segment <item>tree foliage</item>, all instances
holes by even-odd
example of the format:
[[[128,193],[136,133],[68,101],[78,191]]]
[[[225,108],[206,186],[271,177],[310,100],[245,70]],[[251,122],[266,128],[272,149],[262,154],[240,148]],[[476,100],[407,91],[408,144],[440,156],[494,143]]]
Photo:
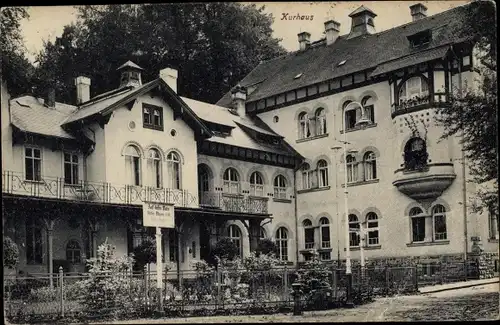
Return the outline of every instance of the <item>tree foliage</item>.
[[[260,240],[256,249],[256,253],[258,257],[261,254],[266,255],[275,254],[273,255],[278,255],[279,251],[278,252],[278,247],[275,242],[270,239],[266,238]]]
[[[135,260],[134,269],[144,271],[144,266],[151,263],[156,262],[156,243],[152,240],[144,240],[141,244],[134,248],[133,252],[134,260]]]
[[[463,147],[465,151],[465,157],[472,176],[477,183],[492,182],[493,186],[489,187],[488,193],[477,193],[481,203],[475,206],[480,212],[484,207],[491,211],[498,211],[498,194],[497,190],[498,166],[498,145],[497,140],[498,128],[497,123],[498,113],[496,63],[496,8],[494,3],[489,1],[476,1],[469,5],[466,20],[468,28],[462,32],[464,36],[470,39],[475,46],[475,68],[479,76],[478,80],[474,80],[479,86],[473,87],[464,83],[461,90],[455,89],[452,96],[450,106],[441,107],[436,118],[437,122],[445,128],[442,139],[463,134]]]
[[[209,102],[215,102],[237,82],[241,79],[262,60],[271,58],[286,52],[279,44],[280,40],[272,37],[272,16],[263,12],[264,8],[236,3],[180,3],[176,4],[158,4],[83,6],[78,7],[79,16],[76,22],[65,27],[63,35],[52,42],[47,42],[44,49],[38,56],[39,65],[36,76],[37,92],[45,91],[46,85],[55,87],[58,100],[66,102],[75,102],[74,86],[72,80],[79,75],[85,75],[92,78],[92,96],[117,87],[118,79],[116,68],[128,60],[133,61],[144,68],[143,80],[149,81],[157,77],[160,69],[170,66],[179,70],[178,91],[181,95]]]
[[[3,241],[4,267],[11,268],[15,268],[17,265],[19,261],[19,250],[15,242],[9,237],[4,237]]]
[[[25,48],[20,30],[20,21],[28,17],[28,13],[24,8],[16,7],[2,8],[0,16],[0,30],[0,46],[2,65],[2,80],[6,81],[8,89],[12,95],[17,95],[26,92],[30,89],[30,79],[33,72],[33,67],[24,55]]]
[[[239,253],[239,249],[236,245],[231,239],[227,238],[221,238],[215,245],[211,252],[210,264],[216,264],[218,259],[225,261],[232,261],[237,257]]]

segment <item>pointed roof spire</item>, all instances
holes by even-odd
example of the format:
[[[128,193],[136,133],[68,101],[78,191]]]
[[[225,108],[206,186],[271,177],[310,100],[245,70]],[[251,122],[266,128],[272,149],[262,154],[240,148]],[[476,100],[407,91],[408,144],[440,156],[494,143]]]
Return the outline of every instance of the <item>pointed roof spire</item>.
[[[371,10],[363,5],[362,5],[350,14],[347,16],[351,17],[356,16],[362,13],[364,13],[366,12],[367,14],[373,16],[371,17],[376,17],[377,15]]]
[[[126,68],[131,68],[141,70],[145,70],[133,62],[129,60],[128,61],[119,67],[118,66],[117,71]]]

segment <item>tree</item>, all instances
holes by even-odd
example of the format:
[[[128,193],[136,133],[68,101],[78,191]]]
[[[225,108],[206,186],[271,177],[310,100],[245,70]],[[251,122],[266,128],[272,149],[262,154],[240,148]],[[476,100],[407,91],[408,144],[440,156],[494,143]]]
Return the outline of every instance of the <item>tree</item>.
[[[278,248],[275,242],[270,239],[266,238],[259,241],[258,245],[256,249],[256,255],[258,256],[261,254],[266,255],[275,254],[273,255],[278,255]]]
[[[24,55],[25,49],[22,37],[20,31],[20,21],[28,17],[28,13],[24,8],[14,7],[2,8],[0,26],[1,30],[0,37],[0,46],[2,65],[2,70],[1,74],[2,80],[6,82],[11,95],[18,95],[29,90],[31,86],[30,81],[31,75],[33,71],[33,67]]]
[[[144,266],[156,261],[156,243],[152,240],[144,240],[141,244],[134,248],[133,252],[134,260],[135,260],[134,269],[137,270],[144,271]]]
[[[278,44],[280,40],[272,37],[272,15],[263,13],[264,7],[234,3],[180,3],[178,4],[158,4],[83,6],[78,7],[79,18],[76,22],[65,27],[64,33],[53,42],[47,42],[43,50],[38,56],[39,66],[37,70],[36,87],[38,92],[43,92],[46,84],[55,87],[57,99],[66,102],[74,102],[74,86],[72,80],[79,75],[86,75],[92,79],[92,95],[116,88],[118,84],[117,67],[129,59],[144,68],[143,80],[148,81],[158,77],[158,71],[166,67],[172,67],[179,70],[178,91],[181,95],[213,103],[217,100],[261,61],[285,53],[284,49]]]
[[[445,128],[441,140],[451,136],[463,134],[463,147],[470,171],[474,181],[481,184],[487,182],[491,185],[487,190],[483,188],[478,193],[479,204],[473,206],[478,213],[484,210],[498,214],[498,169],[497,119],[498,115],[496,62],[497,43],[496,34],[496,12],[495,3],[488,1],[475,1],[468,6],[465,20],[467,28],[461,32],[463,36],[471,40],[475,46],[477,57],[476,72],[480,74],[479,87],[470,87],[466,85],[462,87],[461,91],[455,90],[451,100],[451,105],[441,107],[436,117],[436,121]]]
[[[239,249],[236,245],[231,239],[227,238],[221,238],[216,244],[211,253],[211,257],[209,263],[216,264],[217,258],[224,261],[232,261],[237,257],[239,253]]]
[[[3,244],[4,262],[4,266],[8,268],[12,268],[12,269],[16,267],[19,261],[19,250],[15,242],[9,237],[4,237]]]

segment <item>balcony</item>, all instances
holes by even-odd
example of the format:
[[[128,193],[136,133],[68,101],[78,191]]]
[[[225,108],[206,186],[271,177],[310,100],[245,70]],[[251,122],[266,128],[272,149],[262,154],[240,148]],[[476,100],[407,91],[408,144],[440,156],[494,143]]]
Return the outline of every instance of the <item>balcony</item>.
[[[429,107],[431,97],[427,94],[422,94],[421,96],[417,96],[410,98],[402,100],[398,103],[392,104],[392,117],[402,114],[420,110],[420,109],[424,109]]]
[[[245,213],[264,214],[268,214],[268,198],[263,198],[239,195],[213,192],[202,192],[200,195],[200,207],[220,209],[224,211]]]
[[[409,170],[404,168],[395,171],[395,179],[392,184],[397,187],[399,191],[415,200],[430,199],[435,199],[441,195],[452,183],[456,176],[453,165],[452,163],[436,163],[423,166],[413,170]]]
[[[126,185],[119,185],[102,182],[94,182],[82,181],[75,184],[65,184],[64,178],[50,177],[44,177],[38,181],[25,180],[24,175],[16,172],[4,171],[2,174],[2,193],[9,194],[29,196],[43,198],[61,199],[86,202],[101,203],[119,204],[142,205],[143,202],[150,202],[172,204],[178,207],[198,207],[197,197],[184,190]]]

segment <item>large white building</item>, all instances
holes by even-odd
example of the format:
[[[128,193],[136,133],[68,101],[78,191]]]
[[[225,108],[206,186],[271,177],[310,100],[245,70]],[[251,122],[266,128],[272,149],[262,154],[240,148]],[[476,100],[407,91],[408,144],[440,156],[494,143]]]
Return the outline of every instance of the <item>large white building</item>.
[[[351,14],[351,33],[339,36],[339,22],[324,22],[326,38],[312,42],[307,31],[298,34],[298,51],[261,63],[215,105],[177,95],[177,69],[161,69],[158,79],[143,83],[141,75],[142,68],[130,61],[118,68],[117,89],[90,99],[91,80],[82,76],[76,79],[77,101],[74,105],[56,103],[52,92],[43,100],[28,95],[9,99],[2,84],[2,198],[5,233],[18,243],[22,254],[19,268],[27,272],[45,272],[52,269],[53,261],[68,260],[74,270],[83,270],[83,258],[94,256],[98,245],[106,239],[117,247],[118,253],[128,253],[154,230],[142,226],[142,202],[172,203],[175,207],[175,229],[163,229],[164,263],[187,270],[191,262],[206,258],[217,239],[224,235],[236,242],[244,256],[257,247],[259,238],[272,238],[278,245],[280,258],[293,264],[306,260],[316,251],[324,261],[344,259],[347,230],[352,258],[359,260],[360,246],[367,260],[403,264],[414,263],[425,264],[440,260],[463,260],[472,248],[471,237],[479,237],[493,269],[498,267],[498,229],[495,216],[479,216],[472,213],[468,202],[475,192],[475,186],[465,182],[469,174],[463,163],[459,137],[438,140],[443,131],[434,121],[437,106],[448,105],[453,89],[476,84],[474,47],[470,40],[458,38],[458,30],[465,28],[463,16],[467,6],[458,7],[427,18],[425,5],[416,4],[407,11],[413,22],[376,33],[376,14],[363,5]],[[333,148],[342,143],[347,138],[347,156]],[[357,125],[362,115],[370,120],[369,125]],[[345,185],[348,189],[348,216],[344,199]],[[349,231],[344,225],[348,217]]]

